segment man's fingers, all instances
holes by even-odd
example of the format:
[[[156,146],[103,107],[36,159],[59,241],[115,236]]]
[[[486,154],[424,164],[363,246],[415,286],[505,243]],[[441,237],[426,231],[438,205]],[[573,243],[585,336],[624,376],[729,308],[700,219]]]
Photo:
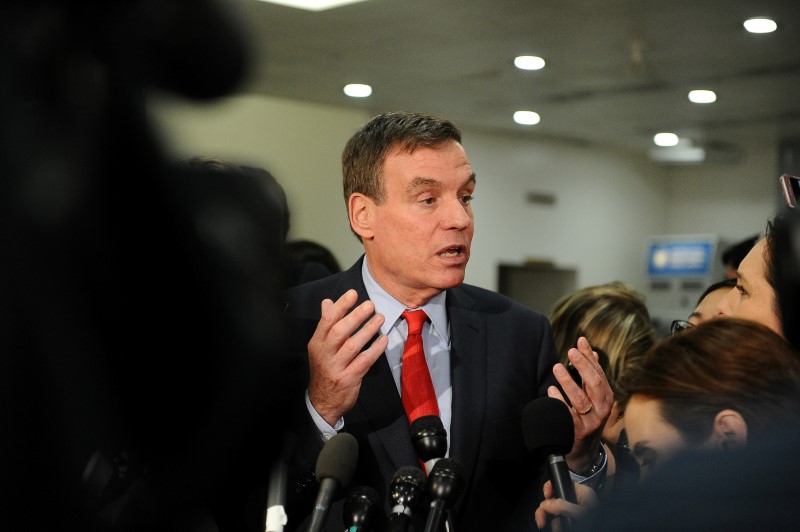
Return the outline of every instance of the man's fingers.
[[[577,402],[573,401],[573,395],[567,390],[567,395],[577,411],[584,412],[590,404],[597,403],[604,409],[610,406],[613,401],[613,393],[606,377],[585,337],[581,337],[578,342],[578,348],[569,349],[568,357],[579,373],[583,382],[582,393],[574,396]]]
[[[339,321],[342,317],[346,315],[350,308],[356,303],[358,296],[356,291],[351,289],[346,292],[334,302],[328,298],[322,301],[322,310],[321,321],[328,323],[334,324]]]
[[[364,324],[365,327],[369,325],[368,319],[376,317],[374,304],[370,301],[366,301],[356,307],[350,312],[339,319],[339,321],[332,326],[328,334],[333,339],[339,339],[343,343],[345,339],[350,337]],[[377,327],[372,327],[370,337],[375,333],[382,323],[382,317],[381,322]]]
[[[562,499],[554,498],[543,501],[540,505],[540,508],[544,509],[550,516],[565,516],[573,518],[577,518],[581,517],[585,510],[577,504]]]
[[[564,365],[558,362],[553,369],[553,373],[562,388],[570,403],[577,410],[584,411],[590,402],[589,398],[572,378]]]
[[[348,369],[353,372],[361,378],[384,352],[388,344],[388,337],[381,336],[374,341],[370,347],[360,352],[350,363]]]
[[[544,483],[543,488],[543,494],[545,499],[549,499],[553,497],[553,490],[552,483],[549,479]]]
[[[380,330],[381,325],[383,324],[385,319],[382,314],[373,314],[365,324],[357,332],[345,340],[337,354],[341,360],[341,363],[346,365],[358,357],[364,347]]]
[[[323,300],[321,304],[321,317],[310,343],[332,346],[334,351],[338,351],[351,335],[369,318],[374,315],[374,304],[370,301],[366,301],[350,311],[357,299],[357,293],[353,290],[349,290],[334,303],[329,299]]]
[[[599,363],[599,357],[596,352],[593,351],[591,346],[585,337],[580,337],[576,345],[577,352],[589,363],[589,365],[597,371],[602,372],[602,368]]]

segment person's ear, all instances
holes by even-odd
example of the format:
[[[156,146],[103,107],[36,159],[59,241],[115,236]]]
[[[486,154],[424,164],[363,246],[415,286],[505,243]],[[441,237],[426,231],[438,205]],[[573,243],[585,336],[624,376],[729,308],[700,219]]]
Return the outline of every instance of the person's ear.
[[[717,413],[714,419],[713,432],[712,437],[720,449],[740,449],[745,447],[747,442],[747,425],[744,419],[740,413],[731,409],[726,409]]]
[[[348,200],[348,212],[350,224],[354,232],[364,240],[371,239],[374,235],[372,230],[373,216],[375,204],[372,199],[360,193],[353,193]]]

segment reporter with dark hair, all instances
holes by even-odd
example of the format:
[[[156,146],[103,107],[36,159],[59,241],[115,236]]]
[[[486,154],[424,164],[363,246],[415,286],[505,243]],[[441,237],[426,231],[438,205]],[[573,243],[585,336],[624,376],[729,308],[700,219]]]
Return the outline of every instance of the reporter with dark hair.
[[[707,322],[659,342],[621,382],[619,400],[625,405],[627,430],[633,455],[639,460],[643,475],[655,469],[677,451],[686,447],[711,450],[733,449],[745,446],[749,442],[767,440],[774,431],[788,421],[795,422],[800,411],[800,358],[787,342],[765,326],[748,320],[729,318]]]

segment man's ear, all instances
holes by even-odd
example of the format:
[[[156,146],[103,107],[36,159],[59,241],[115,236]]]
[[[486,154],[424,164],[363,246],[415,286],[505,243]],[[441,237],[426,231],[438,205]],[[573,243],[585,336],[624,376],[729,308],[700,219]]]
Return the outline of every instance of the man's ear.
[[[712,439],[713,438],[718,448],[725,449],[740,449],[745,447],[747,442],[747,426],[745,420],[739,412],[731,409],[726,409],[717,413],[714,419]]]
[[[360,236],[362,240],[367,240],[373,237],[372,227],[375,204],[372,199],[360,193],[353,193],[348,200],[348,214],[351,227],[356,234]]]

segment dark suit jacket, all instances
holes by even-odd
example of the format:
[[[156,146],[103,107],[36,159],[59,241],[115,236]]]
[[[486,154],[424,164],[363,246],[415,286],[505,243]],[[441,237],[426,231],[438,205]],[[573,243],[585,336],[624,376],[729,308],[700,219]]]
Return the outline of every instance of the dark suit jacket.
[[[542,316],[504,296],[473,286],[463,285],[447,291],[446,307],[450,324],[451,358],[452,414],[449,456],[463,463],[466,473],[466,486],[452,513],[456,530],[536,530],[533,517],[540,492],[540,467],[529,459],[522,439],[521,412],[527,403],[546,394],[547,387],[555,382],[551,369],[557,361],[548,321]],[[359,463],[351,486],[364,485],[376,489],[389,512],[387,489],[393,474],[402,466],[419,465],[410,437],[409,425],[387,361],[385,355],[377,360],[363,380],[358,400],[352,410],[344,416],[345,430],[355,436],[359,443]],[[320,317],[320,303],[325,298],[336,299],[352,287],[359,292],[359,303],[368,299],[361,275],[363,258],[347,271],[295,288],[289,293],[286,311],[294,348],[307,358],[306,347]],[[316,483],[308,481],[323,443],[309,415],[300,415],[296,434],[299,442],[290,490],[302,500],[304,493],[312,502],[317,490]],[[340,501],[331,508],[327,531],[343,529]],[[290,509],[290,530],[299,524]],[[415,512],[423,519],[427,511],[422,508]]]

